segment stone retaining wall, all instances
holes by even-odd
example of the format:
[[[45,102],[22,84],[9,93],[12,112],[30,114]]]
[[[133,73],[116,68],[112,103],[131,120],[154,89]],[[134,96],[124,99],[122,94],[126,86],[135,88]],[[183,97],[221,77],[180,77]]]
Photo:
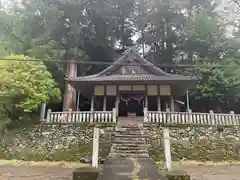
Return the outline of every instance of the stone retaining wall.
[[[182,125],[169,127],[170,131],[171,141],[172,159],[175,160],[187,159],[189,160],[212,161],[235,160],[240,160],[240,127],[227,127],[193,126]],[[152,145],[149,151],[155,160],[163,159],[163,131],[163,127],[157,127],[155,124],[150,126],[145,126],[144,129],[145,133],[149,136],[149,143]]]
[[[51,126],[45,126],[40,132],[40,127],[35,127],[31,129],[22,129],[15,132],[7,132],[0,137],[0,158],[5,159],[11,159],[34,160],[38,161],[45,160],[53,160],[78,161],[82,157],[88,156],[92,154],[92,149],[93,127],[87,125],[73,126],[59,126],[55,125]],[[107,156],[110,150],[113,128],[114,127],[102,127],[100,133],[100,156],[103,157]]]

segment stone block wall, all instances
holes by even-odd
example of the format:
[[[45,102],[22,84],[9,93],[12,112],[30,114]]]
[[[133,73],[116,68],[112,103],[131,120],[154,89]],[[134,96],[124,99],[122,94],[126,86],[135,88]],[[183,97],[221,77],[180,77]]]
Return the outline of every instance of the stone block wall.
[[[63,126],[55,125],[43,127],[41,133],[39,127],[34,127],[30,129],[22,129],[17,132],[7,132],[3,134],[0,138],[0,159],[14,159],[29,160],[40,161],[44,160],[59,161],[78,161],[82,157],[91,156],[92,152],[93,127],[86,124],[80,124],[82,125],[67,126],[69,125]],[[101,127],[100,134],[100,147],[99,145],[100,150],[99,155],[102,157],[106,157],[109,153],[111,146],[111,141],[114,128],[112,127]]]
[[[181,160],[185,159],[189,160],[206,161],[233,161],[240,160],[240,127],[237,126],[233,127],[202,126],[193,126],[180,125],[176,126],[167,127],[170,129],[172,160]],[[160,160],[164,158],[163,141],[163,127],[158,126],[154,125],[146,126],[144,128],[145,133],[149,136],[149,142],[151,145],[149,151],[152,156],[155,160]]]

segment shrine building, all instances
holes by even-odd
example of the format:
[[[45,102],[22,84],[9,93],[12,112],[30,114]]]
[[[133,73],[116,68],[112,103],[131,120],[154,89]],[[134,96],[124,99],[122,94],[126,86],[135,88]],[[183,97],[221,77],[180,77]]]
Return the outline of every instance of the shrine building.
[[[195,86],[196,82],[196,78],[191,76],[176,75],[165,72],[151,63],[147,60],[141,57],[139,53],[133,49],[129,49],[117,60],[107,68],[97,74],[72,78],[68,78],[65,80],[75,88],[75,89],[80,91],[82,95],[91,99],[91,111],[111,111],[114,107],[116,110],[117,116],[128,116],[132,115],[137,116],[143,116],[143,111],[145,107],[150,111],[164,111],[168,108],[172,111],[180,111],[180,109],[177,100],[184,96],[187,90]]]

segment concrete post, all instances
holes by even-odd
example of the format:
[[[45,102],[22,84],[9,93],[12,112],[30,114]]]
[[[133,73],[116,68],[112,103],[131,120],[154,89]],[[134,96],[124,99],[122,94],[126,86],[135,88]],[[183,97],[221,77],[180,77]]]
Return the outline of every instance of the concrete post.
[[[144,111],[144,122],[148,122],[148,110],[145,106]]]
[[[239,124],[236,122],[235,114],[234,111],[230,111],[230,113],[232,116],[232,124],[237,125]]]
[[[166,128],[165,126],[164,131],[164,147],[165,163],[165,169],[167,170],[171,170],[171,164],[172,162],[171,157],[170,136],[169,128]]]
[[[188,109],[188,119],[189,117],[188,121],[189,123],[193,123],[192,114],[192,110],[190,109]]]
[[[40,116],[40,121],[43,121],[45,117],[46,107],[46,103],[42,103],[41,105]]]
[[[217,121],[215,121],[214,115],[214,111],[212,110],[209,111],[210,117],[211,118],[210,121],[211,125],[217,125]]]
[[[115,123],[117,118],[116,109],[117,108],[113,108],[113,115],[112,119],[113,117],[113,122]]]
[[[49,123],[51,119],[50,120],[51,109],[48,109],[47,113],[46,122]]]
[[[97,168],[98,168],[98,164],[99,148],[99,128],[95,127],[94,129],[93,136],[93,145],[92,160],[92,167]]]

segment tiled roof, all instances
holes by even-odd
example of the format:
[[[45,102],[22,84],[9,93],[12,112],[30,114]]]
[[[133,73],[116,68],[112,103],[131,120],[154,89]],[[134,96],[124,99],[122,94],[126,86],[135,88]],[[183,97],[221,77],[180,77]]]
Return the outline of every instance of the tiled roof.
[[[88,76],[78,77],[74,79],[71,79],[71,81],[89,82],[93,82],[110,81],[177,81],[183,81],[196,80],[192,77],[188,76],[180,76],[176,75],[168,76],[159,76],[148,74],[140,74],[138,75],[119,75],[101,76]]]
[[[135,50],[131,49],[128,49],[124,54],[124,55],[107,68],[99,73],[94,75],[78,77],[76,78],[69,78],[65,79],[68,81],[77,82],[76,81],[89,83],[88,82],[102,82],[125,81],[195,81],[196,79],[195,77],[189,76],[176,75],[168,73],[165,72],[151,63],[147,60],[141,57]],[[130,53],[134,54],[135,57],[139,64],[145,66],[148,70],[150,74],[112,74],[112,72],[121,66],[122,62],[123,63]]]
[[[136,60],[138,60],[139,64],[143,65],[144,66],[154,74],[159,76],[172,75],[170,74],[165,72],[161,69],[157,67],[153,64],[144,58],[140,56],[140,54],[135,50],[131,48],[129,48],[129,49],[125,51],[123,55],[111,65],[110,66],[99,73],[95,75],[102,76],[107,75],[112,72],[122,64],[130,53],[134,54],[136,56]]]

